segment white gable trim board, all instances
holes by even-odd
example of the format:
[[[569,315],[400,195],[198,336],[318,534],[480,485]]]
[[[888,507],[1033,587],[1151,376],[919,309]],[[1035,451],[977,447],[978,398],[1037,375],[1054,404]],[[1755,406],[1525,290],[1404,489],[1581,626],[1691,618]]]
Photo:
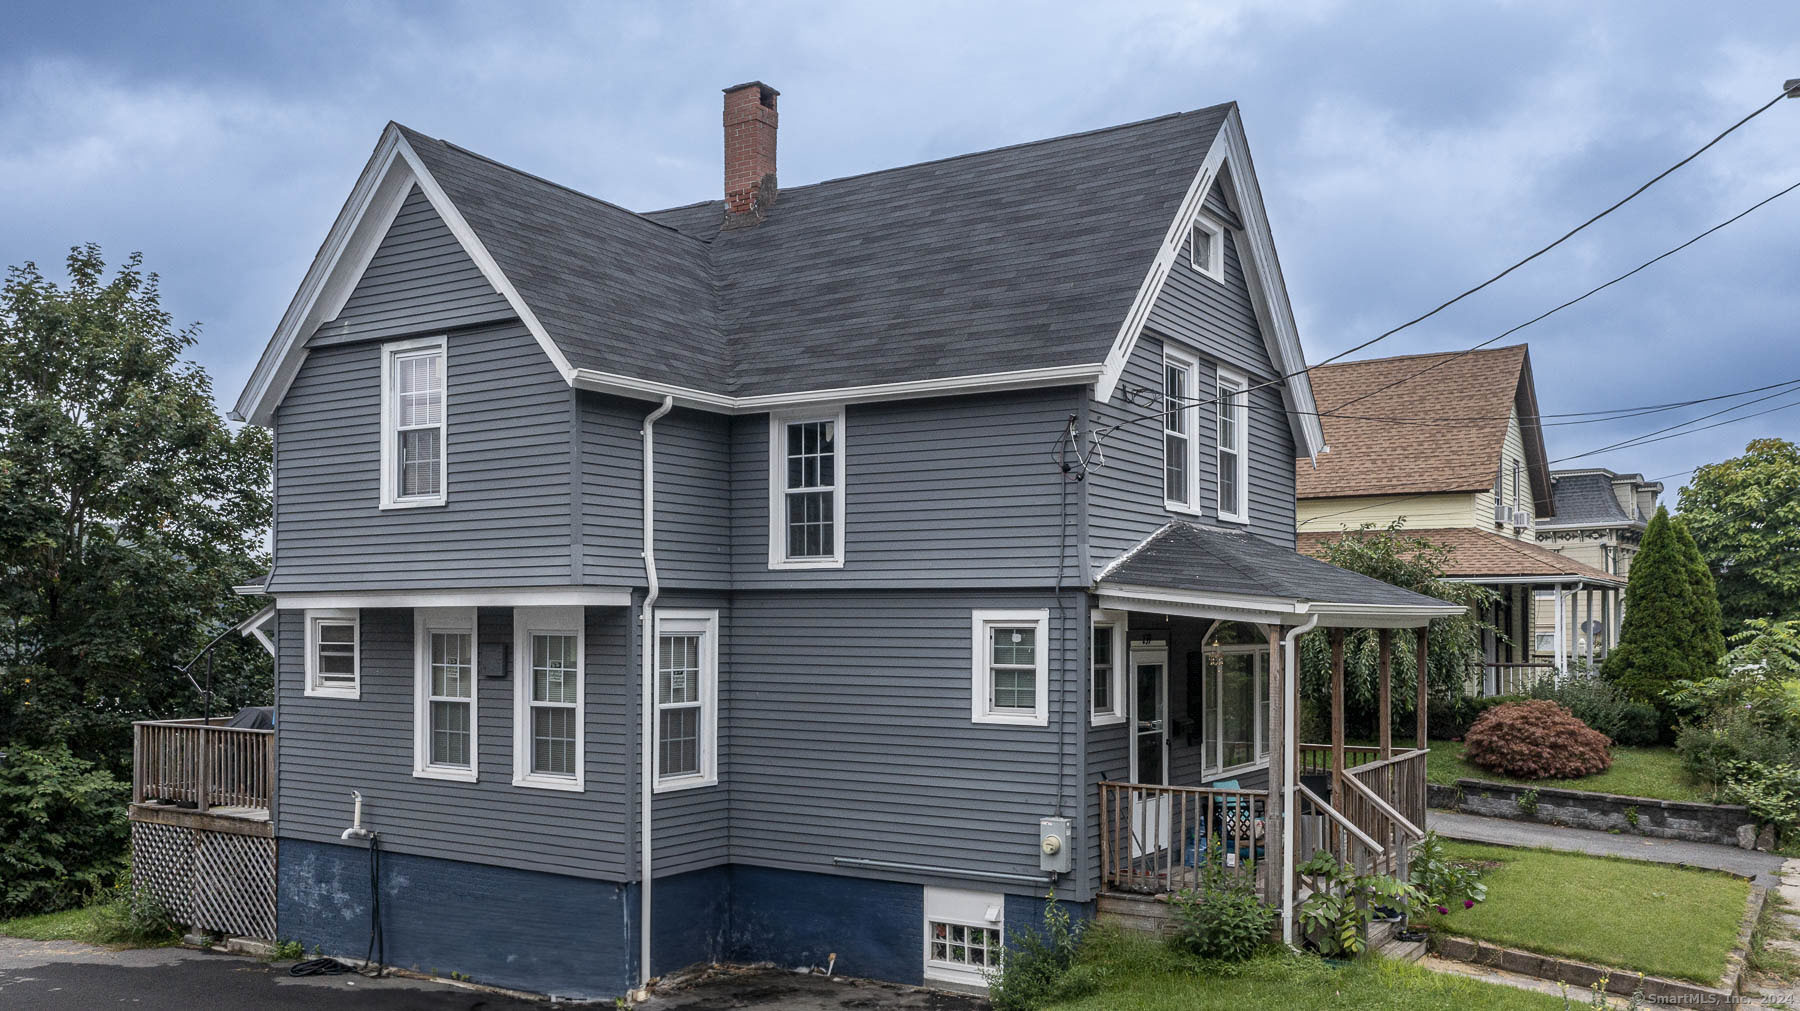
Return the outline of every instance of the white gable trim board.
[[[1205,196],[1222,176],[1227,182],[1224,192],[1230,205],[1244,223],[1243,230],[1234,229],[1249,290],[1274,368],[1286,377],[1283,392],[1297,444],[1311,458],[1326,449],[1310,385],[1304,372],[1305,360],[1239,115],[1235,108],[1228,115],[1189,188],[1109,352],[1095,394],[1102,403],[1110,401],[1168,275],[1202,209]]]

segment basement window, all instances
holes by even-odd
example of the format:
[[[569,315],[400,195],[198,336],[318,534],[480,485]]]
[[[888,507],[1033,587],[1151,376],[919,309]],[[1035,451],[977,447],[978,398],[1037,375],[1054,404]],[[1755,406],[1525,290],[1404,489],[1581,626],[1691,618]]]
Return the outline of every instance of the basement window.
[[[1003,950],[1004,896],[997,893],[986,893],[950,888],[926,887],[924,900],[925,912],[924,977],[929,980],[978,987],[987,986],[987,973],[1000,967]]]

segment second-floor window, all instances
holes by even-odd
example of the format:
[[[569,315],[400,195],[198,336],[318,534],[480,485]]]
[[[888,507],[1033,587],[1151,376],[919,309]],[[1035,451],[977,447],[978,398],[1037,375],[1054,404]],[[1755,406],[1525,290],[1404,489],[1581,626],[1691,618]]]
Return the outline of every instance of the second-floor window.
[[[1164,355],[1164,424],[1165,506],[1171,510],[1198,513],[1198,445],[1195,438],[1199,413],[1196,394],[1199,370],[1197,359],[1172,346],[1167,346]]]
[[[771,416],[770,568],[841,567],[844,559],[844,411],[840,410],[808,415]]]
[[[442,337],[390,343],[382,347],[382,451],[381,508],[442,505],[446,500],[446,343]]]
[[[1220,519],[1241,522],[1248,521],[1248,402],[1248,384],[1245,376],[1220,369],[1217,382],[1217,428],[1218,506]]]

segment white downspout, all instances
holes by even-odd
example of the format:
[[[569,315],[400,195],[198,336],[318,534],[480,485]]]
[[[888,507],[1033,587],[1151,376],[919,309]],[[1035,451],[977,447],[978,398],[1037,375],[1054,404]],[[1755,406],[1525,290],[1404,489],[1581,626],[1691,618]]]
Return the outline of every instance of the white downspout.
[[[1294,891],[1296,796],[1295,786],[1298,780],[1298,757],[1297,726],[1298,692],[1297,638],[1316,627],[1320,615],[1312,614],[1305,623],[1294,627],[1284,636],[1284,668],[1286,695],[1284,710],[1284,781],[1280,786],[1282,801],[1282,854],[1281,909],[1283,942],[1290,947],[1294,945]]]
[[[654,775],[653,712],[654,708],[654,607],[660,591],[654,548],[654,423],[673,408],[672,396],[665,396],[661,404],[645,418],[642,428],[643,556],[647,581],[647,591],[642,610],[641,654],[642,660],[641,688],[640,861],[640,984],[638,1000],[647,995],[647,985],[651,974],[652,868],[652,806]]]

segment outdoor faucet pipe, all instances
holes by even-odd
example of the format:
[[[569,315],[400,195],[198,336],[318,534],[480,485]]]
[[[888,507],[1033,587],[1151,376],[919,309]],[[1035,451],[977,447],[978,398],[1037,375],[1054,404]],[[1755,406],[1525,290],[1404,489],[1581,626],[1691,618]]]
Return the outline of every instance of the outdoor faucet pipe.
[[[1305,623],[1293,627],[1284,637],[1284,742],[1281,823],[1282,840],[1281,895],[1282,932],[1284,945],[1293,946],[1295,933],[1293,913],[1295,852],[1295,789],[1298,773],[1297,723],[1298,689],[1297,638],[1318,625],[1319,615],[1313,614]]]
[[[642,666],[641,688],[640,853],[640,990],[651,978],[652,872],[652,809],[654,766],[653,727],[654,694],[654,607],[660,591],[654,546],[654,423],[672,410],[673,396],[665,396],[661,404],[645,418],[642,428],[643,552],[647,590],[641,614],[641,644]]]

